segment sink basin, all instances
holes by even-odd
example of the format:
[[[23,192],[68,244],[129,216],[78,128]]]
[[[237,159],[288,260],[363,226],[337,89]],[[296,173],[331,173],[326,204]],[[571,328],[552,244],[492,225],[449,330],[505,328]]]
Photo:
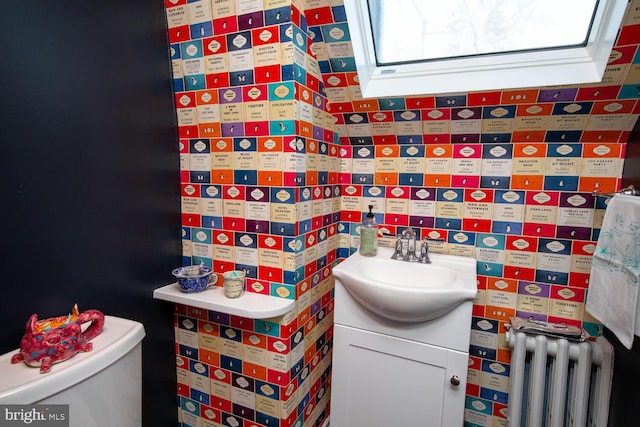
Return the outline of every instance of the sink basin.
[[[334,268],[333,273],[335,277],[357,301],[369,310],[385,318],[402,322],[424,322],[440,317],[464,302],[473,300],[477,294],[476,260],[472,258],[440,254],[430,254],[431,264],[425,264],[391,259],[393,249],[380,247],[376,256],[367,258],[356,252]]]

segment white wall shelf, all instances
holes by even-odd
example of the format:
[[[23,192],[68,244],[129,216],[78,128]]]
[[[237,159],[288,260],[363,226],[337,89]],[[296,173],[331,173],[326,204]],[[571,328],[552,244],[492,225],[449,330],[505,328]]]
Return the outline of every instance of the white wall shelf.
[[[213,286],[201,292],[193,293],[186,293],[181,291],[176,282],[154,290],[153,297],[157,299],[204,309],[226,313],[252,319],[265,319],[280,316],[295,308],[295,300],[254,293],[246,291],[240,298],[229,298],[225,297],[223,288],[219,286]]]

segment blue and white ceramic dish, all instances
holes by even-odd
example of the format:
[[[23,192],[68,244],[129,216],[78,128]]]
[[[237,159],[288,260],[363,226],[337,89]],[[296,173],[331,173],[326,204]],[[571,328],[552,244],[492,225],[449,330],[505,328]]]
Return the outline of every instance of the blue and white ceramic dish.
[[[192,266],[180,267],[173,270],[172,274],[176,277],[178,285],[181,291],[188,293],[200,292],[217,282],[218,277],[210,267],[201,265],[202,266]]]

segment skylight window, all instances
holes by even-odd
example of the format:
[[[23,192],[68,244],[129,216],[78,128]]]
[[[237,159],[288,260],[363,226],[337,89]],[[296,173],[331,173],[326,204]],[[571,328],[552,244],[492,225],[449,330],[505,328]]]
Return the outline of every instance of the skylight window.
[[[363,97],[373,97],[454,92],[583,83],[600,81],[627,5],[627,0],[458,0],[436,1],[412,0],[344,0]]]
[[[440,1],[402,0],[368,0],[378,63],[386,64],[420,60],[428,60],[467,56],[553,48],[582,46],[587,42],[597,0],[493,0],[477,1],[455,0]]]

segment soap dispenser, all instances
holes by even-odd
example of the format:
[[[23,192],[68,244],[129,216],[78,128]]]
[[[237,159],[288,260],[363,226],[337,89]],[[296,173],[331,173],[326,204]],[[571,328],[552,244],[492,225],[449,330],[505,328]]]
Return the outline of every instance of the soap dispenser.
[[[361,225],[360,230],[360,242],[359,253],[364,256],[374,256],[377,254],[378,238],[378,226],[375,220],[374,214],[372,213],[373,205],[369,205],[369,211]]]

